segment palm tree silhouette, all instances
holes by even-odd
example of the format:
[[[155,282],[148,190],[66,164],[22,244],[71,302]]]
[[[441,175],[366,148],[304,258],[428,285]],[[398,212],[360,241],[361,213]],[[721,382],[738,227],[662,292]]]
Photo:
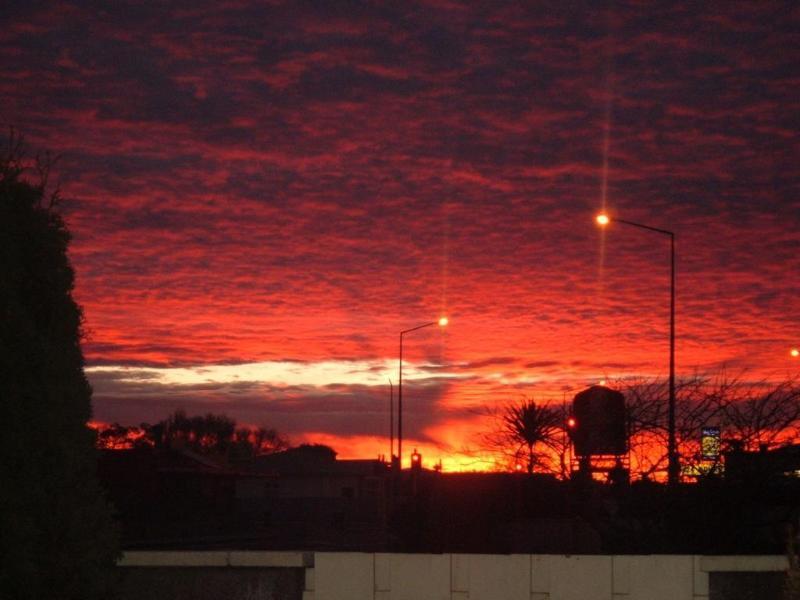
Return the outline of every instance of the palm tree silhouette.
[[[501,420],[504,436],[514,448],[514,454],[517,459],[524,458],[526,462],[527,471],[530,475],[538,461],[537,446],[546,446],[557,450],[557,436],[561,430],[562,420],[560,413],[555,409],[548,406],[536,403],[533,399],[523,398],[519,403],[507,405],[503,410]]]

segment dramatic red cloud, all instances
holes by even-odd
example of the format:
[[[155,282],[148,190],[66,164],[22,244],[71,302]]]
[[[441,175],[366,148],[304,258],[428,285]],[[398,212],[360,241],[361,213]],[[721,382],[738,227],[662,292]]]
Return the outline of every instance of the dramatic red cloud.
[[[675,231],[677,238],[677,362],[679,375],[726,366],[758,377],[782,378],[800,368],[787,352],[800,337],[800,202],[798,172],[798,14],[792,3],[776,1],[720,6],[581,7],[518,4],[473,8],[442,2],[416,2],[384,7],[356,2],[193,3],[181,9],[120,3],[96,9],[64,1],[9,8],[0,40],[2,119],[25,133],[31,146],[62,154],[58,168],[77,275],[76,297],[86,310],[86,351],[97,419],[130,423],[159,420],[175,409],[225,412],[240,421],[275,426],[295,439],[329,441],[344,457],[387,454],[389,379],[397,386],[398,332],[446,314],[452,319],[447,331],[423,330],[408,336],[404,355],[413,374],[404,385],[407,443],[448,468],[481,428],[474,409],[528,394],[558,401],[603,378],[667,373],[668,343],[669,241],[647,232],[612,226],[601,232],[592,219],[603,205],[616,216]],[[223,371],[202,379],[203,369],[238,365],[241,372]]]

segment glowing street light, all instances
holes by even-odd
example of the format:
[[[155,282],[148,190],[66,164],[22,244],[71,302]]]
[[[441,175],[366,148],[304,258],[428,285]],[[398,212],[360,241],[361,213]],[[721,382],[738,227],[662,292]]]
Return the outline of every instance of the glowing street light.
[[[399,361],[398,394],[398,464],[400,469],[402,469],[402,451],[403,429],[402,411],[403,403],[402,383],[403,361],[403,342],[405,334],[424,328],[436,325],[443,327],[447,326],[449,322],[447,317],[443,316],[437,321],[428,322],[400,332]]]
[[[613,222],[623,224],[669,236],[670,240],[670,255],[671,275],[670,298],[670,347],[669,370],[669,398],[668,421],[668,481],[672,486],[679,481],[680,466],[677,454],[675,416],[675,234],[671,231],[621,219],[604,214],[600,214],[596,218],[597,225],[605,226]]]

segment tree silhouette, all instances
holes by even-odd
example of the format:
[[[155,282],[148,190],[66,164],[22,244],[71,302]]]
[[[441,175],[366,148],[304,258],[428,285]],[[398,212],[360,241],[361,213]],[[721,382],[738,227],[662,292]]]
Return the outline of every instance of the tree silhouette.
[[[151,447],[155,444],[148,438],[145,431],[142,427],[132,426],[125,426],[115,423],[108,425],[103,425],[94,423],[90,425],[96,430],[96,445],[98,449],[111,450],[116,450]]]
[[[668,431],[668,379],[659,377],[631,377],[610,382],[610,386],[625,395],[631,463],[632,469],[645,479],[666,471],[668,461],[667,453]],[[687,445],[694,438],[699,439],[700,430],[702,426],[717,422],[719,411],[718,403],[713,400],[713,395],[707,393],[708,378],[696,375],[680,378],[676,381],[676,430],[680,455],[684,465],[689,453]]]
[[[289,442],[274,429],[262,427],[253,429],[243,428],[239,428],[235,431],[231,454],[231,462],[244,462],[249,461],[258,456],[282,451],[289,448]]]
[[[789,379],[777,382],[743,382],[739,379],[723,381],[725,388],[732,391],[718,403],[722,414],[721,420],[728,436],[738,441],[744,449],[756,450],[763,445],[770,445],[796,440],[800,431],[800,382],[796,379]]]
[[[679,453],[683,465],[698,465],[704,462],[700,448],[700,432],[702,427],[711,425],[721,428],[723,448],[735,446],[744,450],[756,451],[762,444],[773,445],[793,441],[800,432],[800,380],[796,377],[779,381],[751,380],[744,374],[731,376],[724,369],[709,375],[694,374],[678,380],[676,388],[676,427]],[[611,386],[625,394],[628,413],[632,466],[642,475],[650,476],[666,469],[668,384],[665,378],[628,378],[614,382]]]
[[[545,467],[552,471],[562,470],[550,467],[551,461],[544,460],[546,455],[562,455],[563,423],[564,419],[561,409],[537,402],[532,399],[524,397],[518,401],[506,404],[499,409],[490,412],[492,423],[490,430],[481,435],[481,447],[516,465],[520,465],[531,475],[537,467]]]
[[[182,445],[195,451],[225,455],[233,442],[236,425],[234,421],[225,415],[216,415],[211,413],[201,416],[188,417],[184,411],[178,409],[164,421],[159,423],[160,438],[155,440],[157,446],[167,446]]]
[[[38,184],[24,179],[21,139],[12,132],[7,149],[0,158],[0,351],[0,387],[4,430],[0,443],[0,597],[23,600],[44,598],[87,599],[108,597],[113,578],[112,572],[118,552],[109,508],[97,483],[93,432],[86,426],[91,414],[91,390],[83,371],[84,361],[80,346],[82,312],[71,296],[75,278],[66,253],[70,236],[57,208],[58,195],[45,192],[47,168],[41,169]]]
[[[144,423],[138,426],[125,426],[115,423],[110,425],[92,424],[97,432],[97,448],[109,450],[117,450],[139,448],[155,448],[159,450],[178,447],[187,448],[201,454],[213,455],[220,460],[226,460],[231,463],[241,463],[250,461],[257,456],[281,451],[289,448],[289,442],[274,429],[263,427],[250,428],[237,426],[236,422],[226,415],[209,413],[201,416],[188,416],[183,410],[177,410],[166,418],[152,425]]]
[[[237,462],[253,458],[258,455],[271,453],[283,450],[289,447],[288,441],[278,434],[277,430],[260,427],[253,429],[236,426],[236,422],[226,415],[209,413],[205,415],[189,417],[184,411],[178,410],[164,420],[152,426],[144,425],[146,437],[158,448],[165,447],[182,446],[203,454],[211,454]]]

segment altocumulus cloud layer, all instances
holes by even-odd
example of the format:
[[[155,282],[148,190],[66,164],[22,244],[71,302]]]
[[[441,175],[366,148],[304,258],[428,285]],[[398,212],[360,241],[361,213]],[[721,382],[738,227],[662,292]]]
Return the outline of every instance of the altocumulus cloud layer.
[[[90,336],[86,348],[99,420],[150,421],[181,405],[189,410],[222,410],[246,422],[274,424],[298,438],[325,439],[351,455],[387,451],[376,439],[387,431],[388,376],[396,383],[397,333],[447,312],[453,321],[445,334],[431,328],[408,335],[406,352],[414,383],[407,395],[408,434],[436,457],[457,450],[477,426],[472,408],[525,393],[554,398],[606,376],[666,373],[669,269],[667,239],[619,225],[601,234],[591,220],[602,206],[623,218],[673,230],[678,238],[678,365],[681,372],[723,364],[770,377],[798,369],[786,352],[800,337],[798,148],[800,16],[794,2],[729,3],[690,7],[670,3],[501,3],[480,7],[448,2],[361,3],[337,2],[177,2],[171,3],[13,2],[0,8],[1,120],[22,130],[31,146],[62,154],[57,170],[74,239],[72,254]],[[187,381],[185,373],[230,366]]]

